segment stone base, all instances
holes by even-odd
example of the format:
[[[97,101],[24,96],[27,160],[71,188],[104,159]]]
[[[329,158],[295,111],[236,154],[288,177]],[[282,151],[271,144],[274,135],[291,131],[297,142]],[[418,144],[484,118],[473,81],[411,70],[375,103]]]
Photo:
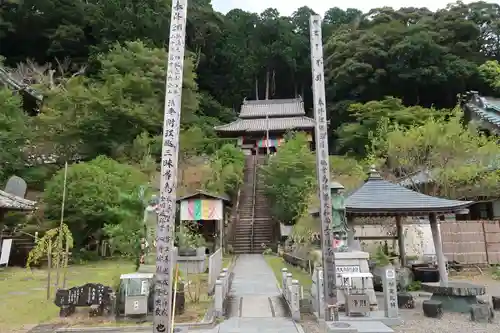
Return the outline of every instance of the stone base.
[[[380,322],[390,327],[401,325],[403,322],[400,317],[392,318],[385,317],[384,311],[371,311],[368,316],[361,316],[349,317],[344,313],[339,313],[339,320],[345,322],[349,322],[353,321],[360,322]]]
[[[335,252],[335,263],[337,267],[359,267],[359,273],[370,273],[369,264],[368,266],[369,253],[361,251],[350,251],[346,252]],[[364,292],[368,295],[370,300],[370,304],[372,308],[377,308],[377,301],[373,285],[373,279],[369,279],[365,279],[365,288]],[[337,300],[339,305],[341,306],[345,305],[345,299],[344,290],[340,289],[341,277],[340,275],[337,275],[337,288],[339,288],[337,292]],[[361,290],[362,286],[361,279],[353,279],[353,283],[354,287]]]
[[[498,296],[492,296],[492,305],[494,310],[500,311],[500,297]]]
[[[414,309],[415,307],[415,302],[412,294],[404,292],[397,294],[398,302],[398,308],[403,309]]]
[[[444,312],[467,313],[470,311],[471,305],[478,304],[477,296],[447,296],[437,295],[433,294],[430,299],[433,300],[442,302],[442,308]]]
[[[494,317],[494,313],[492,307],[487,303],[485,304],[475,304],[471,305],[470,310],[470,317],[471,321],[476,322],[490,323],[493,322]]]
[[[381,322],[377,321],[369,321],[371,322],[363,321],[351,321],[347,322],[342,320],[337,322],[327,322],[327,332],[330,333],[392,333],[395,331]]]
[[[384,311],[371,311],[369,315],[364,317],[349,317],[344,314],[346,313],[339,313],[339,322],[345,322],[349,323],[354,321],[357,322],[380,322],[387,326],[391,327],[398,326],[403,324],[403,320],[399,317],[395,318],[388,318],[384,316]],[[314,315],[320,320],[323,320],[318,317],[318,313],[314,311]]]
[[[426,300],[422,303],[422,307],[423,311],[425,317],[434,318],[441,318],[443,314],[443,311],[442,302],[434,300]]]

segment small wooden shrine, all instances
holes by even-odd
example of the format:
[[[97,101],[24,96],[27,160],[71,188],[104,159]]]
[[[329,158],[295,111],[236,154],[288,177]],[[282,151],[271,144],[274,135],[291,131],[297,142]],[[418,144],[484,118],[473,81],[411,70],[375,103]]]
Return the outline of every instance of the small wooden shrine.
[[[231,202],[229,197],[225,195],[218,195],[209,193],[202,190],[197,190],[196,192],[180,197],[177,200],[180,211],[180,221],[196,221],[199,226],[199,230],[207,241],[214,244],[214,247],[223,247],[224,233],[226,218],[226,207],[230,206]]]

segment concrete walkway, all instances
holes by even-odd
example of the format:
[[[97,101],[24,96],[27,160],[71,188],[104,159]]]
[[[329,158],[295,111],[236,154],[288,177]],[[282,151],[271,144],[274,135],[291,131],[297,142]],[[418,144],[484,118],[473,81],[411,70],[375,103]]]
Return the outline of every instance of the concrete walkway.
[[[230,292],[231,300],[229,310],[229,318],[214,329],[215,332],[224,333],[295,333],[299,332],[295,324],[289,316],[289,312],[281,299],[275,276],[273,272],[264,259],[263,255],[257,254],[245,254],[238,257],[233,271],[234,275]]]

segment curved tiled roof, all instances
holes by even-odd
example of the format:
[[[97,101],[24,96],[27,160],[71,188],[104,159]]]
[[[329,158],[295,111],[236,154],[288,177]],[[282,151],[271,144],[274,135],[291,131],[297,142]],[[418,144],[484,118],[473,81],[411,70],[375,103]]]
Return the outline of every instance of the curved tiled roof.
[[[265,118],[266,116],[270,118],[274,117],[293,116],[304,116],[305,114],[303,101],[300,97],[296,99],[286,99],[264,100],[255,100],[249,101],[245,100],[242,105],[239,118]]]
[[[223,132],[259,132],[266,131],[266,129],[273,130],[305,129],[314,128],[316,122],[311,118],[303,116],[299,117],[293,117],[273,118],[239,119],[231,123],[215,127],[215,130]]]
[[[350,194],[346,199],[345,204],[347,213],[353,215],[373,214],[396,215],[416,215],[430,213],[448,213],[455,212],[467,207],[474,203],[471,201],[466,201],[452,200],[434,197],[413,191],[397,184],[384,180],[373,167],[370,171],[367,181],[359,188]],[[310,214],[318,214],[318,210],[313,210]]]
[[[0,209],[15,210],[27,210],[25,211],[34,210],[36,202],[25,199],[6,192],[1,190],[0,191]]]
[[[485,97],[479,96],[477,92],[471,92],[472,95],[470,100],[466,105],[469,110],[477,115],[480,119],[489,123],[497,127],[500,127],[500,99],[491,97]]]

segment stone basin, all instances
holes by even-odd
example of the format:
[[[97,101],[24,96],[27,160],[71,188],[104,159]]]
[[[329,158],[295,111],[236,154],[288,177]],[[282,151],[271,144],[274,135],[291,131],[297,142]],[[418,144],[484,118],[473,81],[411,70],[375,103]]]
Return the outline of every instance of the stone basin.
[[[431,299],[442,302],[443,310],[448,312],[469,313],[472,304],[478,304],[477,296],[483,295],[486,293],[486,289],[484,285],[480,285],[468,282],[454,281],[450,281],[446,283],[435,282],[437,283],[422,283],[422,290],[432,293]]]
[[[440,282],[428,283],[422,283],[422,290],[429,292],[435,295],[450,296],[478,296],[486,294],[486,289],[484,285],[479,285],[467,282],[455,281],[450,281],[442,285]]]

